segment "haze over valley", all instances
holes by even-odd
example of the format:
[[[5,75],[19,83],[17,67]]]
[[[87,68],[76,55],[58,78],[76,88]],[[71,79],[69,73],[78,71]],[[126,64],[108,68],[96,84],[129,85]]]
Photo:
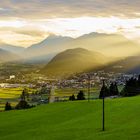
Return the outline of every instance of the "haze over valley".
[[[56,75],[54,71],[56,71],[56,73],[67,73],[66,71],[70,71],[68,73],[75,73],[87,71],[100,69],[104,67],[102,66],[110,67],[110,63],[112,64],[113,63],[122,66],[124,70],[123,69],[124,72],[137,67],[139,66],[139,61],[135,61],[134,57],[139,57],[140,49],[140,44],[128,39],[122,35],[115,34],[95,33],[89,33],[91,34],[86,34],[77,38],[73,38],[69,37],[59,36],[52,34],[49,36],[44,40],[27,48],[19,47],[11,45],[3,44],[0,45],[1,51],[1,63],[5,62],[16,63],[21,63],[24,65],[29,64],[33,64],[37,66],[39,65],[43,68],[37,71],[43,71],[45,75],[50,75],[50,73],[54,73],[54,75]],[[132,62],[133,66],[128,66],[124,65],[121,61],[125,63],[129,64],[128,59]],[[81,68],[80,69],[80,65],[82,65],[85,67]],[[71,49],[72,52],[70,54],[68,53]],[[71,66],[75,63],[75,67]],[[47,70],[51,67],[51,70]],[[87,52],[89,52],[88,56]],[[59,56],[61,56],[61,60],[60,58]],[[78,61],[77,63],[76,65],[76,61]],[[135,62],[134,64],[133,62],[134,60]],[[122,71],[120,68],[120,72]]]

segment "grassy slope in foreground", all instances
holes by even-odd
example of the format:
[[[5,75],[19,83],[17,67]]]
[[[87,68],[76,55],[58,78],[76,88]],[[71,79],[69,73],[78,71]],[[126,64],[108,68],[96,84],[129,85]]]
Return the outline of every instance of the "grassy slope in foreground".
[[[101,114],[102,103],[100,100],[92,101],[89,104],[87,101],[79,102],[75,102],[57,103],[46,105],[40,106],[33,109],[20,111],[15,111],[0,113],[0,139],[5,140],[13,140],[17,139],[24,140],[126,140],[130,139],[139,140],[140,138],[140,108],[139,110],[140,104],[140,96],[135,97],[118,99],[111,99],[113,100],[107,99],[106,102],[106,131],[104,132],[101,131],[101,119],[102,121]]]

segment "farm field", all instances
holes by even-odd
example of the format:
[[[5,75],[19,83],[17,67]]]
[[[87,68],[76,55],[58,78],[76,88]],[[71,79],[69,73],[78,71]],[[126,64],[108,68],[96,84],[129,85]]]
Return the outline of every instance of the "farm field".
[[[3,110],[5,105],[5,101],[6,103],[7,101],[10,102],[13,107],[17,104],[19,97],[21,94],[24,88],[0,88],[0,110]],[[80,90],[84,91],[86,99],[87,97],[88,99],[88,89],[86,88],[77,89],[75,88],[66,88],[58,89],[56,88],[54,92],[56,92],[53,94],[57,97],[67,97],[67,100],[70,98],[68,97],[74,94],[76,97],[77,95]],[[93,87],[95,88],[91,88],[90,91],[90,98],[94,99],[95,97],[95,99],[99,97],[100,87]],[[32,94],[32,91],[36,91],[38,89],[28,89],[30,95],[31,92]],[[122,88],[123,87],[119,87],[120,92]]]
[[[71,96],[72,94],[77,95],[80,90],[82,90],[85,94],[86,96],[88,92],[88,89],[86,88],[82,88],[78,89],[74,88],[64,88],[62,89],[56,89],[55,92],[56,97],[57,96],[61,96],[59,97],[64,96]],[[91,97],[95,97],[94,98],[99,96],[100,87],[99,89],[99,87],[95,87],[90,89]]]
[[[97,100],[88,102],[86,101],[81,101],[58,103],[54,103],[46,105],[37,106],[36,108],[25,110],[19,111],[1,112],[0,117],[0,121],[1,123],[0,128],[1,140],[13,140],[17,139],[24,140],[30,139],[31,140],[66,140],[64,139],[71,140],[93,140],[91,139],[100,140],[127,140],[131,139],[138,140],[140,139],[140,109],[139,111],[140,103],[140,96],[135,96],[137,97],[114,99],[106,99],[105,102],[105,132],[102,132],[102,100]]]
[[[15,106],[16,105],[21,94],[24,88],[0,88],[0,110],[3,110],[6,102],[7,102],[7,101],[11,103],[12,106]],[[29,89],[29,93],[33,93],[31,92],[35,90],[33,89]]]
[[[7,101],[10,102],[12,106],[15,106],[18,101],[18,99],[24,88],[0,88],[0,110],[3,110],[5,105],[6,100]],[[82,89],[84,88],[80,89],[68,88],[64,88],[62,89],[55,89],[55,96],[60,97],[62,97],[67,96],[69,99],[69,95],[70,97],[73,93],[76,96],[79,91],[79,90],[83,90],[87,98],[87,90],[86,88]],[[92,88],[91,91],[91,98],[95,98],[98,97],[99,93],[99,88],[95,87],[97,88]],[[29,89],[29,93],[33,93],[31,92],[37,90],[35,89]]]

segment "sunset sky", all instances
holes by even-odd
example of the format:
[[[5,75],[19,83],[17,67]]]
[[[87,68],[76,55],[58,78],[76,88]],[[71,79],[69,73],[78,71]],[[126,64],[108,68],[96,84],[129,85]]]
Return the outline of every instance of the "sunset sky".
[[[128,38],[133,39],[138,42],[140,39],[140,0],[80,0],[1,0],[0,3],[0,42],[2,42],[14,45],[27,47],[44,39],[51,33],[58,35],[75,37],[92,32],[107,33],[118,33],[122,34]]]

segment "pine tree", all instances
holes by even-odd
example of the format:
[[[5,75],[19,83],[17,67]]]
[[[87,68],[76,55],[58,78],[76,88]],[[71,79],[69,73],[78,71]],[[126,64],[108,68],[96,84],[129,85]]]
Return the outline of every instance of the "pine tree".
[[[132,78],[127,81],[126,82],[126,83],[121,93],[122,96],[134,96],[140,94],[140,87],[139,83],[140,79],[140,75],[137,81],[137,79],[132,77]]]
[[[114,95],[119,95],[119,90],[116,82],[115,81],[114,88]]]
[[[75,99],[74,93],[73,95],[69,97],[70,102],[71,101],[74,101]]]
[[[8,102],[6,102],[5,107],[5,111],[13,110],[12,109],[11,104]]]
[[[80,91],[79,92],[77,96],[77,100],[85,100],[84,92],[82,90]]]
[[[119,94],[119,90],[118,89],[116,81],[115,83],[111,83],[109,88],[110,96],[120,95]]]
[[[111,83],[109,88],[110,94],[110,96],[113,96],[114,94],[114,85],[115,84]]]
[[[140,74],[138,77],[138,84],[140,87]]]
[[[31,107],[26,100],[26,97],[27,93],[28,93],[26,89],[25,88],[22,92],[22,94],[21,94],[19,103],[16,105],[15,109],[26,109],[31,108]]]
[[[27,91],[23,90],[21,96],[20,95],[20,100],[25,101],[26,97],[26,92]]]
[[[100,92],[99,98],[102,99],[103,97],[107,97],[111,95],[110,94],[108,87],[106,86],[104,81],[103,80],[103,85]]]

